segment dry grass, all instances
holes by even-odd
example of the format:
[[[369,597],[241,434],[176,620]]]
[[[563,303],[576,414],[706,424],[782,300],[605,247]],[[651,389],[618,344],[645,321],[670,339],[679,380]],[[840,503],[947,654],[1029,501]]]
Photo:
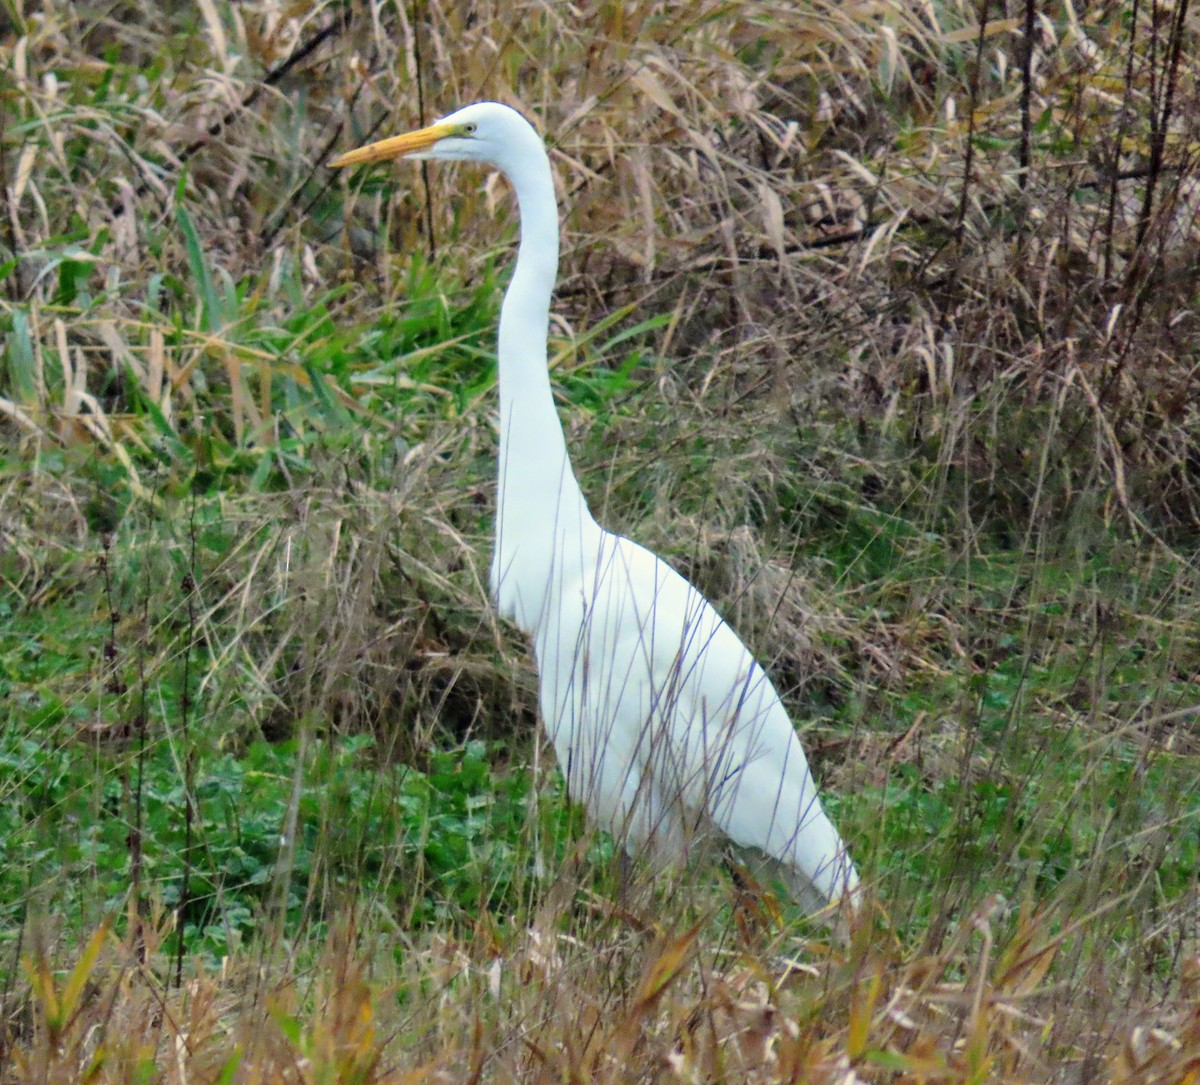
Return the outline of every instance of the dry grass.
[[[5,1045],[6,1081],[142,1081],[148,1076],[170,1081],[513,1082],[865,1082],[1096,1081],[1158,1083],[1186,1081],[1195,1072],[1199,1023],[1194,1002],[1137,1010],[1108,1003],[1103,973],[1089,975],[1095,998],[1065,1003],[1049,979],[1069,927],[1052,935],[1052,916],[1030,912],[1006,917],[1004,904],[991,899],[957,925],[941,952],[905,957],[889,939],[860,927],[847,949],[783,941],[753,906],[725,928],[703,918],[687,929],[630,927],[617,915],[578,916],[571,934],[561,932],[560,902],[515,939],[500,939],[483,923],[472,937],[415,944],[395,963],[378,936],[363,935],[348,917],[336,922],[323,949],[312,960],[232,961],[175,986],[146,962],[158,959],[153,932],[142,953],[100,929],[68,975],[55,975],[40,950],[28,959],[29,1010]],[[1197,958],[1182,962],[1187,983],[1194,987]]]
[[[188,426],[213,382],[228,387],[227,421],[239,439],[272,440],[270,381],[296,375],[309,342],[262,347],[246,334],[258,306],[225,312],[220,294],[181,329],[143,290],[152,274],[190,276],[179,234],[147,240],[173,214],[177,178],[206,255],[235,282],[257,281],[269,308],[302,302],[277,295],[280,270],[295,266],[310,298],[346,272],[359,280],[338,319],[394,304],[402,284],[393,254],[429,249],[428,227],[464,261],[509,234],[501,188],[440,177],[428,193],[413,170],[394,199],[351,197],[341,232],[323,161],[369,132],[403,129],[478,96],[508,99],[537,118],[553,146],[568,235],[559,307],[575,334],[624,304],[673,315],[660,344],[665,357],[698,358],[671,378],[789,405],[884,418],[883,434],[937,448],[941,465],[966,471],[981,509],[1036,515],[1039,503],[1087,490],[1097,470],[1114,489],[1114,514],[1194,526],[1196,361],[1192,349],[1197,143],[1191,19],[1162,12],[1125,25],[1120,4],[1037,16],[1026,82],[1021,20],[958,5],[919,10],[897,5],[650,4],[587,13],[535,6],[510,19],[499,7],[280,9],[271,3],[172,15],[135,6],[121,15],[28,17],[27,33],[13,41],[7,228],[10,249],[27,254],[5,282],[24,323],[13,331],[12,383],[2,409],[20,431],[122,447],[133,440],[118,402],[98,386],[105,372],[121,369],[177,430]],[[83,316],[55,305],[58,239],[76,224],[91,241],[77,252],[96,300]],[[107,50],[133,69],[148,67],[169,34],[189,34],[187,52],[93,100]],[[1000,413],[995,441],[979,442],[973,422]],[[1044,464],[1021,462],[1033,432]],[[347,266],[346,235],[364,259]]]
[[[48,690],[77,712],[32,734],[37,743],[117,756],[94,801],[127,809],[139,738],[181,750],[181,792],[191,792],[188,723],[215,749],[322,734],[372,733],[380,762],[422,763],[432,745],[483,734],[528,760],[535,685],[523,643],[491,616],[484,588],[494,442],[488,372],[492,312],[512,241],[513,213],[500,180],[464,170],[342,177],[322,165],[337,151],[489,96],[523,108],[548,138],[564,213],[565,247],[551,353],[579,472],[603,518],[663,552],[720,603],[813,726],[805,740],[882,902],[846,947],[794,935],[754,892],[661,885],[618,907],[573,869],[519,880],[515,913],[406,930],[383,895],[349,908],[328,870],[313,873],[303,931],[280,929],[266,906],[259,941],[177,971],[172,915],[135,878],[132,911],[82,944],[103,906],[39,918],[38,892],[3,902],[0,1080],[1188,1082],[1200,1066],[1195,872],[1179,874],[1196,834],[1194,734],[1200,647],[1195,542],[1200,516],[1198,13],[1185,2],[1076,5],[847,3],[409,4],[380,2],[33,5],[15,0],[0,27],[0,330],[0,615],[14,624],[61,607],[94,631],[87,666],[22,684],[18,656],[67,650],[65,634],[0,654],[9,728]],[[0,792],[13,805],[36,774],[23,762]]]

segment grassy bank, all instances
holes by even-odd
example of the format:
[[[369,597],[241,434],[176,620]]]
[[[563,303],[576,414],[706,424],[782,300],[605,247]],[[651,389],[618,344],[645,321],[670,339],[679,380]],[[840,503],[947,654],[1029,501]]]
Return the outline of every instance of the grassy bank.
[[[588,8],[339,4],[7,6],[0,126],[0,795],[0,1080],[186,1080],[1181,1081],[1200,1060],[1197,923],[1200,448],[1198,444],[1196,14],[1186,6],[806,5],[656,3]],[[336,152],[484,96],[523,107],[548,138],[561,197],[565,246],[550,349],[560,409],[583,488],[603,522],[653,547],[706,591],[768,666],[796,719],[828,803],[871,888],[872,908],[844,946],[720,863],[617,891],[611,850],[569,805],[536,725],[536,680],[525,643],[491,611],[485,588],[494,497],[495,319],[512,251],[515,218],[502,182],[469,169],[401,167],[337,176],[322,165]]]

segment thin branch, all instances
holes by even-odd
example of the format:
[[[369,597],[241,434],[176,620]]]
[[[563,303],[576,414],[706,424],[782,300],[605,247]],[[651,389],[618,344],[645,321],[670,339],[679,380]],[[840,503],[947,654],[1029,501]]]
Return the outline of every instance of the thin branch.
[[[1168,43],[1169,54],[1166,86],[1162,96],[1161,109],[1156,110],[1157,103],[1151,102],[1151,126],[1147,182],[1137,229],[1136,245],[1140,248],[1144,240],[1151,221],[1156,191],[1162,165],[1162,159],[1173,108],[1183,41],[1188,10],[1189,0],[1177,0]]]
[[[424,87],[425,83],[425,69],[421,44],[423,17],[420,0],[414,0],[412,24],[414,61],[416,70],[416,85],[418,102],[419,122],[422,127],[427,123]],[[422,159],[420,166],[424,195],[425,229],[430,261],[436,261],[437,249],[434,228],[431,188],[428,161]]]
[[[975,117],[979,93],[979,86],[983,63],[983,55],[986,37],[989,0],[980,0],[975,60],[970,82],[968,104],[968,123],[962,184],[960,199],[953,232],[960,240],[964,226],[974,162]]]
[[[1021,59],[1021,78],[1020,119],[1021,131],[1018,162],[1019,166],[1018,185],[1024,191],[1028,185],[1031,162],[1031,139],[1032,125],[1031,114],[1032,92],[1032,61],[1034,49],[1033,38],[1036,14],[1036,0],[1025,0],[1024,38]]]
[[[1115,139],[1113,145],[1104,241],[1103,276],[1106,283],[1111,281],[1111,275],[1119,178],[1118,166],[1131,111],[1130,105],[1134,83],[1134,63],[1136,56],[1137,33],[1140,13],[1140,0],[1133,0],[1130,23],[1130,38],[1125,66],[1123,100]]]
[[[184,843],[183,852],[183,877],[177,909],[175,984],[178,989],[182,986],[183,961],[186,951],[186,914],[189,903],[195,811],[194,779],[195,753],[191,740],[189,723],[192,706],[191,688],[191,662],[196,633],[197,614],[196,547],[198,532],[196,518],[196,497],[193,490],[190,509],[188,567],[181,584],[186,598],[187,624],[183,658],[182,687],[180,693],[181,737],[183,752]]]

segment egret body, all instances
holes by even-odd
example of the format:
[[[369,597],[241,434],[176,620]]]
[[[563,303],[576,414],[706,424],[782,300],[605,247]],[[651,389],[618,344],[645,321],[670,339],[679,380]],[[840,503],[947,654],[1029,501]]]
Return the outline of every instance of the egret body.
[[[698,591],[651,551],[596,524],[574,474],[553,400],[547,364],[548,321],[559,251],[557,207],[549,161],[541,138],[519,112],[488,101],[465,107],[429,127],[363,147],[334,160],[335,167],[407,157],[481,162],[504,173],[516,194],[520,217],[520,242],[514,272],[501,309],[498,349],[500,402],[498,516],[490,585],[500,612],[532,638],[539,674],[541,714],[572,796],[634,853],[665,863],[680,860],[715,829],[743,848],[756,849],[779,862],[799,900],[813,908],[855,899],[859,879],[843,842],[822,807],[799,739],[774,687],[733,631]]]

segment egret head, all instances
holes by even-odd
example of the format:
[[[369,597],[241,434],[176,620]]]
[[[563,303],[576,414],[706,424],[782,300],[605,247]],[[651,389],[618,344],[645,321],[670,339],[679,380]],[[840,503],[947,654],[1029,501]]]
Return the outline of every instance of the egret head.
[[[526,153],[526,144],[531,140],[540,148],[540,140],[530,124],[516,111],[507,106],[492,102],[480,102],[462,108],[426,128],[372,143],[334,159],[329,165],[336,167],[383,161],[400,157],[443,160],[476,161],[506,170],[516,157]]]

